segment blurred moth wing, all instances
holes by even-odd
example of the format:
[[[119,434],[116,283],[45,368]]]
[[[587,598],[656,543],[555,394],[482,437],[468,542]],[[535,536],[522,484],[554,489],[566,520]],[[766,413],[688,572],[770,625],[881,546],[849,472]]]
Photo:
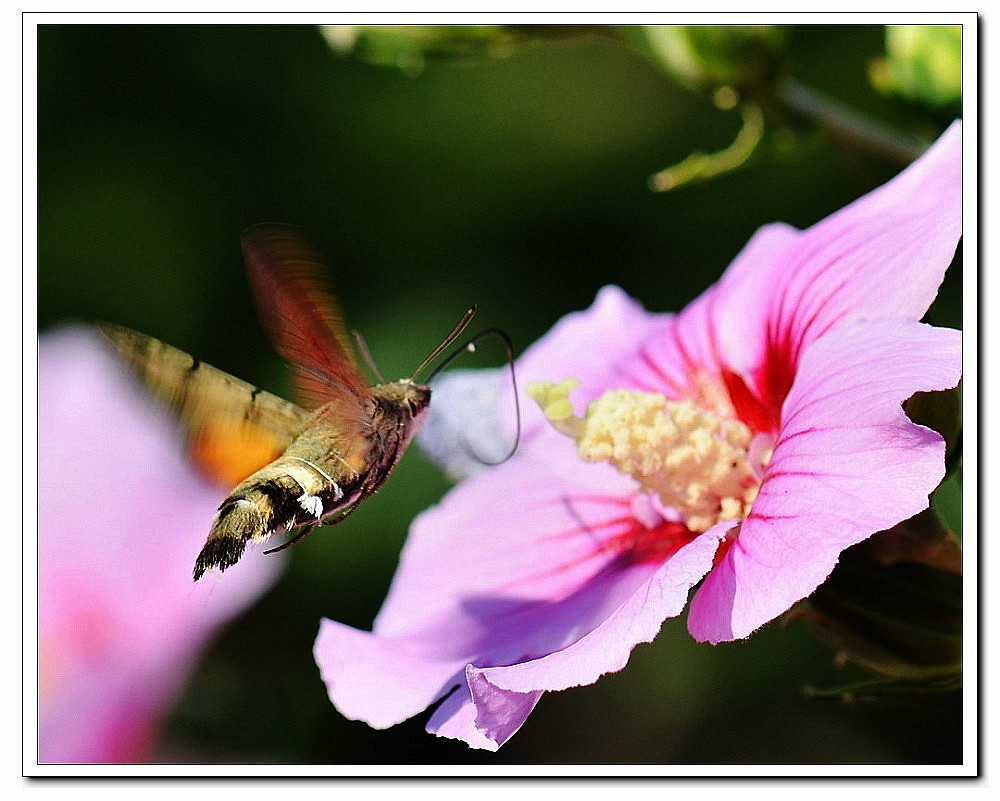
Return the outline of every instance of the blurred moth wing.
[[[369,386],[359,369],[335,299],[324,283],[321,262],[294,230],[278,227],[256,227],[244,234],[243,249],[258,311],[278,351],[291,364],[295,385],[306,407],[300,407],[231,376],[157,340],[117,326],[102,326],[102,330],[154,391],[177,411],[191,432],[193,456],[211,475],[239,482],[218,509],[194,569],[195,581],[211,568],[224,570],[238,561],[251,541],[264,542],[274,534],[301,529],[275,551],[294,544],[320,524],[341,522],[385,482],[426,417],[432,390],[409,379]],[[471,310],[441,346],[451,342],[471,319]]]
[[[149,390],[177,412],[189,432],[193,462],[210,478],[224,486],[232,486],[277,458],[306,427],[311,413],[305,409],[215,368],[159,340],[121,326],[101,323],[100,330],[143,380]]]

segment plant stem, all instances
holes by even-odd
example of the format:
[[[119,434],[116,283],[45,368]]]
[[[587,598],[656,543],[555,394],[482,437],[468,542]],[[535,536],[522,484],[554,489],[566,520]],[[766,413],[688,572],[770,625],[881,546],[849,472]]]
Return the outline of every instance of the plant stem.
[[[743,125],[732,143],[722,150],[709,154],[699,151],[692,153],[679,163],[653,174],[648,180],[649,187],[656,192],[663,192],[696,180],[705,180],[736,169],[747,161],[760,142],[764,132],[764,119],[758,106],[748,102],[742,109]]]
[[[811,120],[833,137],[843,139],[866,150],[871,153],[902,165],[908,164],[916,159],[925,148],[919,143],[887,126],[872,120],[840,104],[828,97],[789,78],[781,84],[777,92],[777,97],[782,104],[792,111]]]

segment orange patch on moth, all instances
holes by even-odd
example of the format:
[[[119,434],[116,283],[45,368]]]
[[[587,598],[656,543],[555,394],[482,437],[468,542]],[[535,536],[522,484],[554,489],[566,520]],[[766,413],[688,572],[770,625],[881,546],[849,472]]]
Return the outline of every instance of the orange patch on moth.
[[[284,450],[274,437],[261,429],[248,425],[238,429],[227,427],[207,425],[200,428],[191,443],[191,457],[199,469],[211,479],[226,487],[233,487],[280,456]]]

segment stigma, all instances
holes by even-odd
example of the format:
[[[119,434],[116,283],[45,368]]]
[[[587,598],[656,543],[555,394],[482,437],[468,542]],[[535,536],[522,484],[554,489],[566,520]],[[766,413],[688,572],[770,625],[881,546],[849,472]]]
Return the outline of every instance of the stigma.
[[[655,496],[663,506],[675,509],[690,532],[702,532],[723,520],[746,517],[757,494],[763,469],[771,455],[765,443],[757,442],[748,426],[738,419],[719,416],[718,412],[697,407],[692,401],[668,401],[663,394],[630,390],[610,390],[589,404],[584,417],[575,416],[569,397],[580,383],[571,377],[559,383],[533,382],[526,388],[555,429],[575,440],[579,457],[588,462],[606,461],[636,481],[641,491]]]

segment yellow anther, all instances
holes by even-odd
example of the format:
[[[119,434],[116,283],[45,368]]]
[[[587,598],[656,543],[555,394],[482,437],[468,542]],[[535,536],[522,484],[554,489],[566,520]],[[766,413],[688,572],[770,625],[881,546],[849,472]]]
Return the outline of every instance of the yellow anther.
[[[579,380],[572,378],[568,378],[557,384],[547,381],[538,381],[529,383],[526,388],[527,394],[539,405],[548,421],[559,431],[574,439],[578,438],[583,431],[584,419],[574,416],[572,405],[568,397],[579,385]]]
[[[574,378],[557,383],[536,381],[527,389],[556,429],[577,441],[579,457],[587,461],[607,461],[623,473],[632,476],[644,492],[657,495],[661,503],[679,511],[691,531],[704,531],[721,520],[745,516],[757,492],[757,482],[747,454],[753,434],[740,420],[723,418],[688,401],[667,401],[663,394],[624,390],[610,390],[589,405],[585,418],[574,417],[568,396],[579,384]]]

